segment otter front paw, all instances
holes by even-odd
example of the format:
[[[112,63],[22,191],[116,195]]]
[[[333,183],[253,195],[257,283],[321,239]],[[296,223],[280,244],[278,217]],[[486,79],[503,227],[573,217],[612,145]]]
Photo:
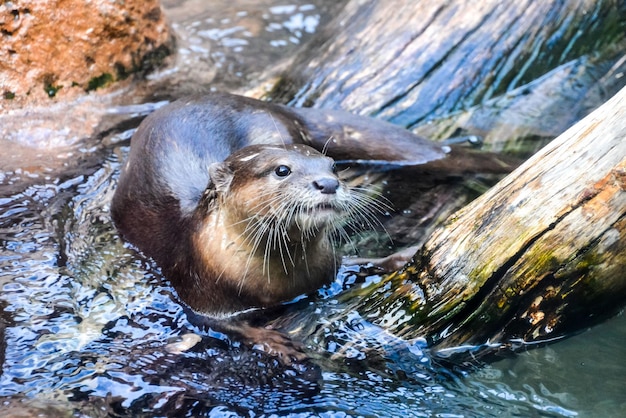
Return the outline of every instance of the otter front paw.
[[[304,351],[303,345],[291,339],[286,335],[274,329],[248,326],[245,335],[245,342],[255,349],[277,358],[283,364],[289,366],[296,362],[301,362],[308,359],[307,355]]]

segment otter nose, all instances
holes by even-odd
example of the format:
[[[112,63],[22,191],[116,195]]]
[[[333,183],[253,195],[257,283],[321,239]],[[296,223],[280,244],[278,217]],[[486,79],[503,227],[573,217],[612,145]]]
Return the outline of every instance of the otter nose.
[[[335,193],[339,186],[339,181],[335,178],[327,177],[325,178],[321,178],[313,181],[313,184],[316,189],[321,191],[321,193],[326,194],[331,194]]]

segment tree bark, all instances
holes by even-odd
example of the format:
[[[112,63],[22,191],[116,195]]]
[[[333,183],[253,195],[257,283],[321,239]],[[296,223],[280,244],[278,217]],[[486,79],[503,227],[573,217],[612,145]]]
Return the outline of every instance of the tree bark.
[[[282,74],[270,97],[297,106],[339,109],[376,117],[413,130],[418,134],[433,139],[447,138],[465,132],[483,136],[489,151],[505,150],[528,156],[615,94],[626,80],[618,74],[626,69],[624,50],[626,46],[626,9],[623,3],[615,0],[522,1],[516,2],[455,0],[443,2],[405,0],[390,2],[353,0],[307,47]]]
[[[626,300],[626,87],[609,101],[556,139],[486,193],[451,217],[427,242],[404,269],[387,276],[359,300],[357,308],[367,318],[376,318],[375,312],[385,312],[374,321],[398,335],[408,338],[427,336],[433,348],[441,353],[455,353],[463,346],[481,347],[489,352],[521,342],[542,342],[568,335],[614,315]]]

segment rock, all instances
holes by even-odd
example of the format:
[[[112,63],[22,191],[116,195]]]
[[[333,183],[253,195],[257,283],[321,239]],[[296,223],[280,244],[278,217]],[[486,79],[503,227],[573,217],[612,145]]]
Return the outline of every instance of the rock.
[[[58,98],[73,98],[123,79],[135,72],[144,72],[158,65],[169,52],[172,40],[158,0],[19,0],[1,2],[0,10],[0,110],[31,104],[42,105]]]

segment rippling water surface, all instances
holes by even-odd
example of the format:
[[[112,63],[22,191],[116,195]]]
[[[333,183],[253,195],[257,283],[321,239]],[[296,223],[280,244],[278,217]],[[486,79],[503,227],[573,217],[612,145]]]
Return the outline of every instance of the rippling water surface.
[[[0,173],[0,358],[1,362],[0,397],[6,412],[53,416],[178,416],[262,416],[279,415],[340,417],[345,416],[621,416],[626,409],[626,319],[622,316],[570,339],[487,365],[442,365],[433,360],[419,341],[405,342],[386,334],[355,315],[332,322],[334,311],[341,312],[336,295],[345,285],[359,286],[351,269],[344,269],[334,285],[321,291],[316,300],[300,299],[288,309],[309,312],[312,324],[324,338],[306,340],[312,361],[289,367],[218,332],[197,329],[188,319],[174,293],[156,267],[119,239],[109,217],[109,204],[132,131],[125,127],[115,130],[100,142],[75,144],[68,155],[39,156],[19,169]],[[304,3],[286,5],[275,3],[236,10],[223,6],[220,23],[205,10],[177,22],[187,59],[219,63],[218,69],[250,65],[243,49],[256,42],[263,51],[297,44],[301,38],[314,31],[325,12],[319,5]],[[181,352],[171,348],[192,333],[202,337],[189,351]],[[257,12],[256,22],[268,22],[254,34],[239,23]],[[67,172],[57,168],[60,157],[79,161],[78,168]],[[216,78],[228,86],[241,76],[227,70]],[[194,5],[192,1],[169,4],[175,15]],[[243,61],[231,60],[225,50],[243,53]],[[343,339],[356,342],[347,349],[341,345]]]

